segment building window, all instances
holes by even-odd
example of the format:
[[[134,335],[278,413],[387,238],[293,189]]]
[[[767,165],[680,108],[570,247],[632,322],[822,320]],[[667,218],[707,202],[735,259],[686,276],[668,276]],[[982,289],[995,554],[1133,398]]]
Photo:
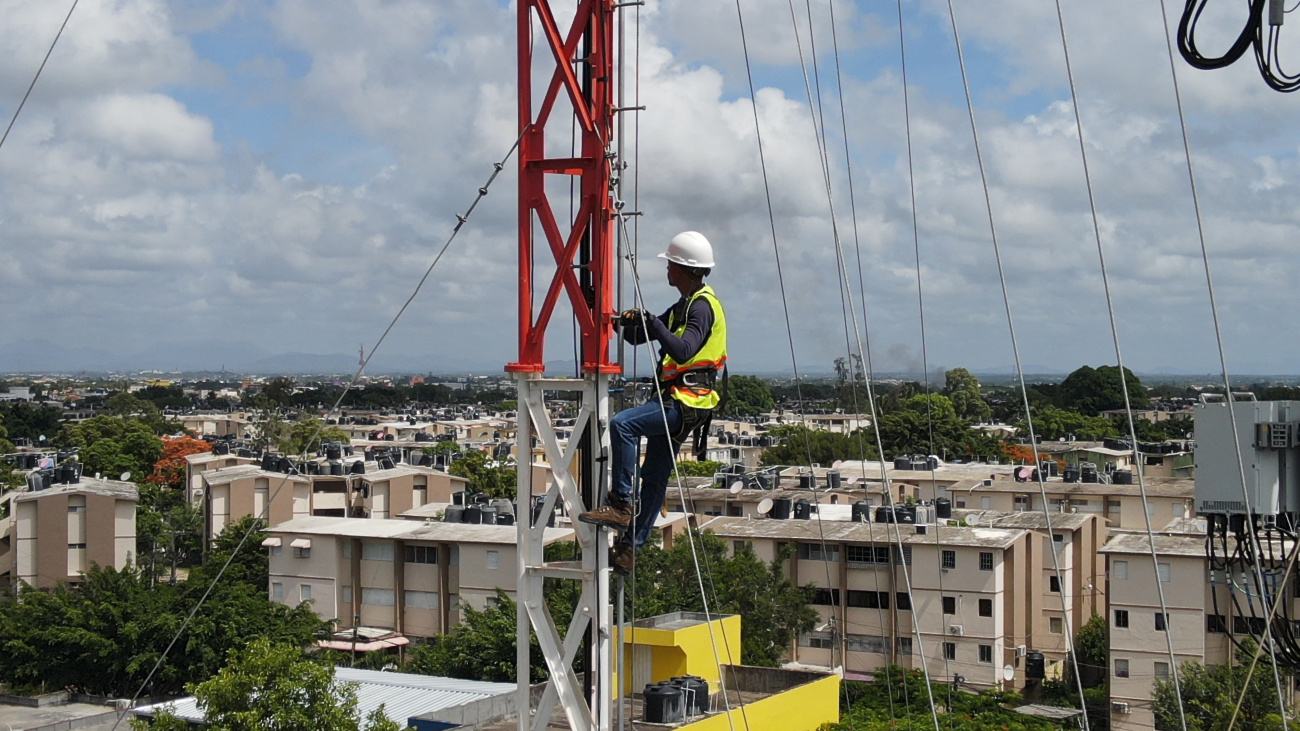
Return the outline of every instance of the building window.
[[[813,595],[812,604],[824,606],[839,606],[840,593],[838,589],[815,589]]]
[[[405,563],[428,564],[438,564],[438,550],[436,546],[407,545],[405,548]]]
[[[993,617],[993,599],[982,598],[978,600],[978,615],[981,617]]]
[[[342,593],[342,602],[346,604],[350,604],[353,602],[352,587],[346,585],[342,587],[341,595]]]
[[[310,584],[302,584],[300,587],[300,601],[304,602],[312,600],[312,588]]]
[[[1114,610],[1114,626],[1117,628],[1129,628],[1129,614],[1128,610],[1118,610]]]
[[[1226,633],[1227,629],[1226,620],[1224,615],[1207,615],[1207,632],[1212,633]]]
[[[911,611],[912,607],[910,595],[904,592],[896,593],[896,605],[899,610]]]
[[[1157,563],[1157,571],[1159,579],[1163,584],[1171,581],[1171,569],[1169,563]]]
[[[1161,613],[1155,613],[1154,618],[1154,626],[1156,631],[1160,631],[1162,632],[1166,630],[1168,623],[1168,615]]]
[[[955,551],[949,550],[942,550],[941,555],[941,568],[946,569],[956,569],[956,555]]]
[[[849,590],[847,593],[847,605],[851,607],[875,609],[888,609],[890,606],[890,594],[886,592],[863,591],[855,590]]]
[[[1128,576],[1128,565],[1127,561],[1113,561],[1111,566],[1112,570],[1111,573],[1112,574],[1111,578],[1117,580],[1127,580]]]
[[[1053,533],[1053,541],[1056,543],[1064,543],[1064,534],[1058,533]]]
[[[1049,576],[1049,591],[1053,593],[1060,593],[1061,590],[1059,577],[1054,574]]]
[[[978,656],[978,662],[985,664],[991,664],[993,660],[993,646],[989,645],[979,645],[978,648],[979,655]]]
[[[275,601],[283,601],[283,584],[279,582],[272,582],[271,587],[272,599]]]
[[[993,553],[989,552],[980,552],[979,557],[979,569],[982,571],[992,571],[994,567],[994,560]]]
[[[749,549],[750,545],[748,541],[733,541],[733,555],[742,553]]]
[[[300,559],[310,558],[311,552],[311,547],[293,547],[293,557]]]
[[[943,658],[946,660],[956,660],[956,644],[952,642],[944,642],[942,650],[943,652]]]
[[[898,564],[912,565],[912,546],[902,546],[901,561],[897,549],[895,549],[895,563]]]
[[[404,595],[405,607],[413,609],[437,610],[439,607],[439,595],[435,592],[413,591],[405,591]]]
[[[846,637],[847,650],[855,652],[865,652],[877,654],[885,654],[887,650],[887,640],[883,637],[865,635],[849,634]]]
[[[388,561],[390,562],[394,560],[394,547],[392,543],[369,542],[362,542],[362,559],[373,561]]]
[[[957,612],[957,598],[955,597],[944,596],[942,599],[943,614],[948,615],[955,615]]]
[[[802,635],[800,645],[806,647],[816,649],[832,649],[833,644],[829,633],[822,633],[815,632]]]
[[[837,562],[839,559],[839,552],[838,547],[824,544],[812,543],[801,543],[799,546],[799,559]]]
[[[369,588],[362,587],[362,604],[377,606],[393,606],[395,598],[393,589]]]
[[[1164,662],[1154,662],[1154,674],[1156,679],[1168,679],[1170,674],[1170,667],[1168,663]]]
[[[486,553],[486,568],[490,570],[494,570],[499,568],[499,551],[493,550],[488,550]]]
[[[845,547],[846,553],[846,559],[849,563],[880,564],[889,564],[889,551],[888,547],[881,547],[849,545]]]
[[[900,637],[898,640],[898,654],[902,656],[911,656],[913,653],[913,640],[909,637]]]
[[[282,546],[276,545],[271,547],[270,554],[272,556],[282,556]]]
[[[1120,678],[1127,678],[1130,676],[1129,669],[1129,661],[1126,659],[1116,659],[1114,665],[1114,676]]]
[[[1053,634],[1064,634],[1063,625],[1063,620],[1059,617],[1049,617],[1049,632]]]

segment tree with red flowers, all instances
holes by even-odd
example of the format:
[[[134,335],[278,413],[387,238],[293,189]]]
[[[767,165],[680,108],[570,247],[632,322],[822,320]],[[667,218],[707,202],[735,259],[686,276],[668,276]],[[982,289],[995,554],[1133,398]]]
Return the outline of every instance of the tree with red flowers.
[[[212,451],[212,445],[205,441],[188,436],[164,437],[163,457],[155,464],[154,469],[147,479],[148,482],[161,486],[181,488],[185,480],[187,467],[186,456]]]

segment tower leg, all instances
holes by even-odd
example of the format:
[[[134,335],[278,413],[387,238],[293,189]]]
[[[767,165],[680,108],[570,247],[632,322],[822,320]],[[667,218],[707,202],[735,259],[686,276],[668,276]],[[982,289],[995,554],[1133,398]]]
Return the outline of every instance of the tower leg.
[[[600,476],[597,494],[603,492],[608,467],[601,454],[607,453],[609,412],[608,374],[590,374],[581,379],[547,379],[531,373],[518,373],[517,380],[519,422],[518,427],[519,463],[517,489],[518,562],[517,566],[519,731],[539,731],[545,729],[557,707],[563,710],[569,727],[575,731],[605,731],[611,728],[613,653],[612,613],[609,592],[608,531],[577,522],[575,516],[587,510],[577,478],[582,471],[575,459],[590,460],[591,474]],[[545,402],[546,392],[565,392],[579,395],[578,414],[571,433],[576,436],[589,426],[593,427],[599,448],[580,456],[576,437],[561,445]],[[544,557],[546,524],[557,505],[573,520],[574,537],[581,550],[581,561],[547,562]],[[548,578],[581,582],[581,594],[571,617],[553,617],[545,601],[544,580]],[[537,705],[533,706],[528,688],[530,631],[536,634],[549,677]],[[595,621],[595,651],[592,664],[594,704],[584,695],[582,680],[574,670],[575,660]],[[535,438],[553,477],[549,485],[533,485],[532,444]],[[533,496],[544,496],[544,505],[535,518],[531,509]]]

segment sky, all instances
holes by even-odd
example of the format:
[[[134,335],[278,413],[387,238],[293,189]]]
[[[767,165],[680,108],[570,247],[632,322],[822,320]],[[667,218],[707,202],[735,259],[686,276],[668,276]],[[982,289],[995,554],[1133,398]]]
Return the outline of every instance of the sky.
[[[743,45],[734,1],[649,0],[625,13],[628,99],[646,110],[625,115],[624,197],[637,211],[635,241],[644,298],[656,312],[675,300],[656,255],[679,230],[700,230],[713,242],[718,263],[710,281],[726,306],[734,373],[825,372],[861,342],[879,371],[952,368],[1008,372],[1016,362],[1006,316],[1008,301],[1025,369],[1062,371],[1117,362],[1087,188],[1091,182],[1124,364],[1141,373],[1218,373],[1219,352],[1158,0],[1061,0],[1090,174],[1084,173],[1055,4],[1042,0],[954,0],[1007,292],[1004,301],[947,0],[902,0],[908,109],[905,115],[897,1],[745,0]],[[517,135],[515,3],[456,0],[94,0],[79,4],[0,154],[0,370],[346,367],[375,343]],[[1300,343],[1291,313],[1300,312],[1300,127],[1300,97],[1268,90],[1249,59],[1212,73],[1176,63],[1228,371],[1243,374],[1300,373]],[[510,163],[373,360],[372,369],[497,372],[516,355],[516,178]],[[0,1],[0,115],[7,124],[68,9],[55,0]],[[1224,47],[1243,19],[1226,1],[1205,14],[1203,48]],[[548,359],[560,365],[574,357],[567,311],[549,336]],[[1300,57],[1300,31],[1284,26],[1283,59]],[[756,94],[750,94],[743,49],[748,46]],[[853,302],[846,316],[842,270]]]

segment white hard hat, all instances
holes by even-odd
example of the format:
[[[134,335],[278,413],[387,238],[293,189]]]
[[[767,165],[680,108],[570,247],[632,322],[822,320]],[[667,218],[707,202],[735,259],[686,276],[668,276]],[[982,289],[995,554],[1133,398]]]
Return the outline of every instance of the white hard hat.
[[[678,234],[670,241],[667,251],[659,254],[659,258],[663,258],[687,267],[698,268],[712,268],[715,264],[711,245],[705,236],[695,231],[687,231]]]

